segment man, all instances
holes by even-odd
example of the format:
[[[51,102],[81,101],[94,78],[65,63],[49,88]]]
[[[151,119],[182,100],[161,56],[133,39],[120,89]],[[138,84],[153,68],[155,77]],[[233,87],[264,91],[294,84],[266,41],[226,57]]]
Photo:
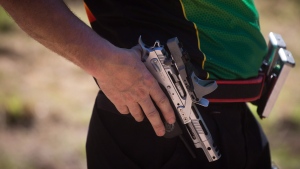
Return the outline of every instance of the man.
[[[196,159],[192,158],[184,145],[177,137],[170,139],[163,138],[165,130],[159,111],[167,122],[171,124],[175,122],[176,118],[170,103],[156,81],[141,61],[141,51],[137,44],[138,37],[142,35],[144,43],[151,45],[158,39],[163,45],[169,38],[178,37],[190,55],[199,77],[203,79],[247,79],[256,77],[263,57],[266,53],[266,45],[259,30],[257,12],[252,1],[209,1],[205,2],[198,0],[161,1],[155,0],[147,1],[131,0],[84,0],[93,31],[72,14],[62,0],[26,0],[20,1],[0,0],[1,4],[25,32],[50,49],[68,59],[93,76],[101,89],[98,95],[91,120],[87,142],[87,154],[88,168],[231,168],[271,168],[268,146],[265,137],[251,113],[244,102],[217,103],[211,103],[208,108],[198,107],[222,155],[220,159],[215,162],[208,162],[201,149],[196,150]]]

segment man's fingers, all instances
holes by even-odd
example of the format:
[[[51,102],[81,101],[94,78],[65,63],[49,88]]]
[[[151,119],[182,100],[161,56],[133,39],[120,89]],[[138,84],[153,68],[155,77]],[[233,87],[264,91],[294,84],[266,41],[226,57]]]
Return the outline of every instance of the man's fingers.
[[[129,110],[129,111],[136,121],[139,122],[143,121],[144,117],[144,114],[139,104],[135,102],[133,103],[131,103],[127,105]]]
[[[160,117],[159,113],[156,109],[152,101],[149,96],[149,99],[143,100],[145,101],[139,102],[139,103],[143,110],[145,115],[146,115],[151,124],[153,128],[156,133],[157,136],[163,136],[165,133],[165,128],[163,123]]]
[[[164,93],[158,84],[157,86],[153,86],[151,89],[150,94],[151,97],[162,113],[164,117],[165,120],[170,124],[171,124],[175,123],[176,119],[173,108],[172,107],[168,98]]]
[[[125,105],[121,105],[115,104],[116,109],[122,114],[129,114],[130,113],[128,107]]]

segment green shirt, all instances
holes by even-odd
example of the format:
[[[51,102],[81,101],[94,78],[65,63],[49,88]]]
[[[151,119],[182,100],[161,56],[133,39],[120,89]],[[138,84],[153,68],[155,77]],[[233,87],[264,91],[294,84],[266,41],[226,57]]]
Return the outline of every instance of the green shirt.
[[[262,62],[262,60],[267,51],[267,47],[264,39],[260,31],[258,13],[254,5],[253,0],[233,0],[227,1],[223,0],[181,0],[182,7],[185,14],[186,19],[194,23],[198,33],[199,45],[201,51],[205,54],[205,58],[203,62],[203,69],[209,73],[209,78],[216,79],[216,78],[227,79],[241,79],[256,76],[259,68]]]

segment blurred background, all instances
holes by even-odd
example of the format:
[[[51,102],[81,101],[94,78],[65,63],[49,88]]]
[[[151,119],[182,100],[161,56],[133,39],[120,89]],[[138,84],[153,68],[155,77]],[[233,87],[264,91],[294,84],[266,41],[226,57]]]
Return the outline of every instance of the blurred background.
[[[87,74],[73,64],[47,49],[27,36],[13,21],[0,6],[0,169],[86,169],[85,141],[94,100],[98,89],[91,76]],[[270,116],[268,119],[259,120],[270,141],[273,160],[281,169],[300,169],[300,134],[300,89],[299,66],[296,66],[290,73]],[[281,34],[297,62],[299,63],[300,52],[299,41],[300,19],[300,0],[271,0],[267,1],[255,1],[260,14],[260,20],[261,28],[266,40],[270,31]],[[81,0],[65,0],[73,12],[86,23],[88,23]],[[255,112],[255,107],[250,105],[251,109]]]

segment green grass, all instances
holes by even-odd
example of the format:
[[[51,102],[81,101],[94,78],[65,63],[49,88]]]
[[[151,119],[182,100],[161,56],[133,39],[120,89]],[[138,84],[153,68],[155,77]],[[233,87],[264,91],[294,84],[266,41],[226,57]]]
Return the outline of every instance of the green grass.
[[[4,106],[7,111],[8,112],[13,116],[21,116],[22,114],[23,108],[24,110],[23,100],[19,97],[15,95],[11,96],[10,96],[7,98],[5,100]]]
[[[290,147],[286,146],[282,146],[277,148],[272,149],[273,158],[272,160],[278,165],[280,169],[299,169],[299,163],[300,155],[298,154],[293,153],[290,149]]]
[[[0,5],[0,33],[3,32],[1,33],[9,32],[13,30],[14,30],[16,25],[12,19]]]

